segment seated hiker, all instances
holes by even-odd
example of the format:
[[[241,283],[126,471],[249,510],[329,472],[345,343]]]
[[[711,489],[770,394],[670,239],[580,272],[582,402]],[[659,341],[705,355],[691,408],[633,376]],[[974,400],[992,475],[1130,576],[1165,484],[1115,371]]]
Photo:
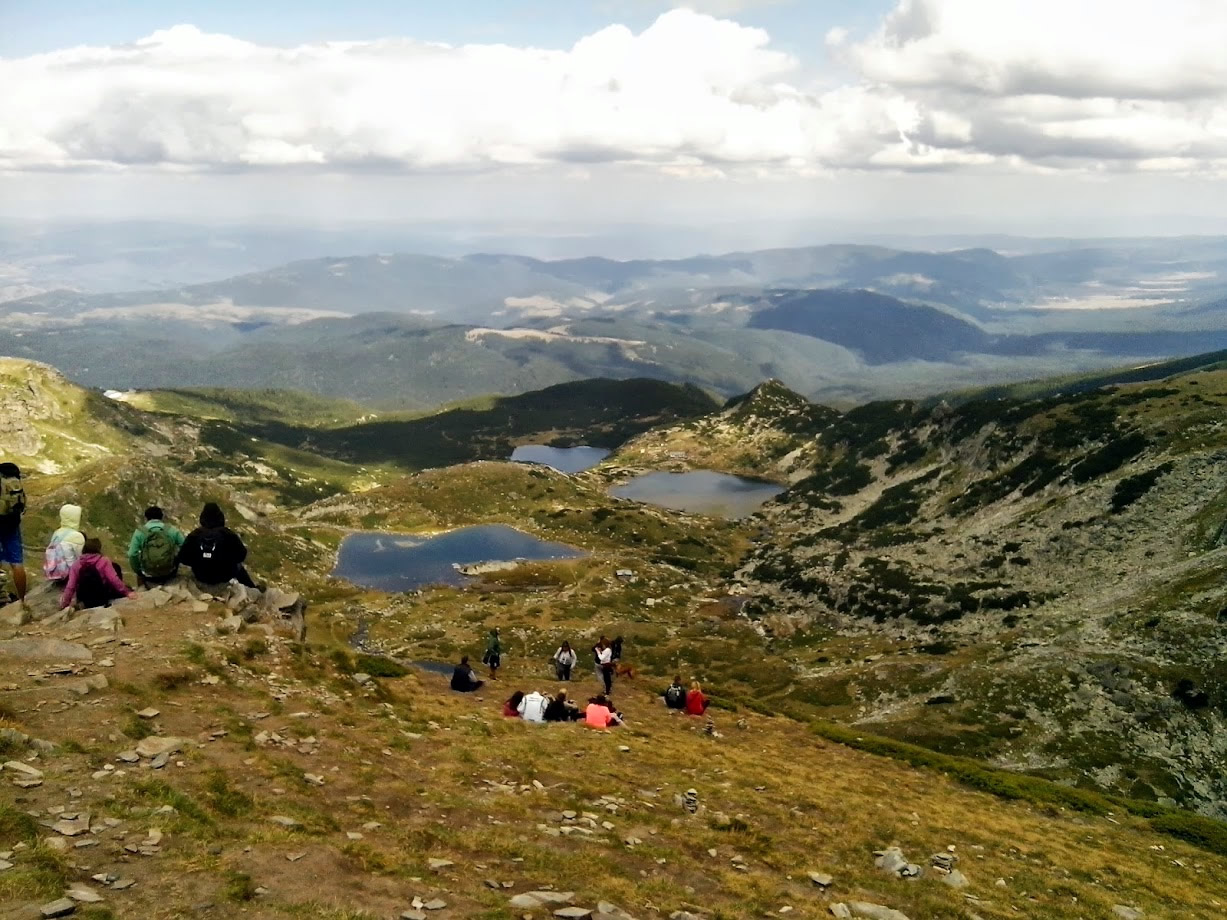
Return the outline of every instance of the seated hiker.
[[[18,465],[4,461],[0,466],[0,564],[6,563],[11,567],[13,588],[16,594],[15,599],[24,604],[27,591],[27,580],[24,564],[24,557],[20,524],[26,505],[21,473]]]
[[[578,708],[568,700],[566,689],[559,691],[556,696],[550,699],[544,710],[544,720],[548,722],[578,721],[582,716]]]
[[[523,696],[518,708],[518,713],[523,720],[530,722],[545,722],[545,708],[551,702],[550,698],[535,690]]]
[[[191,568],[195,578],[201,585],[212,586],[222,585],[234,580],[247,587],[257,588],[243,565],[247,555],[247,549],[239,536],[225,525],[225,517],[221,508],[214,502],[204,504],[199,520],[200,525],[187,536],[180,551],[178,562]]]
[[[102,547],[100,539],[92,537],[85,540],[82,554],[73,565],[60,600],[60,608],[63,609],[75,604],[84,609],[109,606],[112,601],[122,597],[130,597],[134,593],[123,583],[121,566],[102,555]]]
[[[82,554],[86,536],[80,531],[82,510],[79,505],[65,504],[60,508],[60,527],[53,532],[46,548],[43,568],[44,576],[51,582],[62,587],[66,582],[73,565]]]
[[[570,681],[572,670],[577,662],[577,655],[568,642],[564,641],[554,654],[553,659],[557,680],[562,681]]]
[[[504,717],[511,718],[521,718],[520,708],[525,696],[524,691],[515,691],[507,701],[503,705],[502,713]]]
[[[454,670],[450,685],[452,690],[459,692],[472,692],[480,689],[485,682],[478,679],[469,663],[468,657],[464,656]]]
[[[686,697],[685,709],[688,714],[694,716],[700,716],[705,713],[709,705],[709,701],[703,693],[700,683],[697,680],[692,682],[691,688]]]
[[[177,577],[179,566],[179,553],[186,540],[183,535],[176,527],[164,521],[164,511],[155,504],[144,511],[145,523],[133,533],[128,550],[128,560],[139,585],[160,584]]]
[[[669,709],[682,710],[686,708],[686,704],[687,692],[681,680],[680,675],[674,677],[673,683],[667,688],[663,695],[665,704]]]
[[[585,724],[590,727],[603,729],[622,724],[621,716],[615,712],[609,700],[603,694],[591,698],[585,712]]]

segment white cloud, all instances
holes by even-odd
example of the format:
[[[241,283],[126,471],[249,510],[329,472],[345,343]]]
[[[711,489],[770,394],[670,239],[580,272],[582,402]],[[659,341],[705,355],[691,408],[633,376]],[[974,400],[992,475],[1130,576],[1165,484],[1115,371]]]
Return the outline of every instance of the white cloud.
[[[179,25],[124,46],[74,48],[0,63],[0,170],[133,170],[233,172],[275,168],[337,172],[508,170],[561,164],[565,171],[625,163],[675,177],[812,176],[839,170],[954,171],[1126,170],[1227,175],[1227,6],[1222,0],[1142,0],[1129,4],[1084,0],[901,0],[874,33],[859,40],[837,24],[828,33],[828,49],[850,69],[846,84],[816,92],[803,84],[801,61],[774,48],[767,32],[690,9],[671,9],[639,34],[616,24],[584,37],[568,50],[492,45],[445,46],[402,39],[270,47]],[[691,5],[727,15],[755,0],[711,0]]]

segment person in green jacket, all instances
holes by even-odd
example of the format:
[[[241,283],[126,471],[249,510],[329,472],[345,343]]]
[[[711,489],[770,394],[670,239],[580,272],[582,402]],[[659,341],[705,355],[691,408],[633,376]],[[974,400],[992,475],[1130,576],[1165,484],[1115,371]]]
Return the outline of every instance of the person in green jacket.
[[[178,557],[185,540],[183,534],[174,526],[164,521],[164,511],[155,504],[144,511],[145,524],[134,532],[128,550],[128,559],[140,585],[162,584],[178,575]]]
[[[497,671],[501,664],[501,646],[498,627],[491,630],[483,658],[483,662],[489,666],[491,680],[497,680]]]

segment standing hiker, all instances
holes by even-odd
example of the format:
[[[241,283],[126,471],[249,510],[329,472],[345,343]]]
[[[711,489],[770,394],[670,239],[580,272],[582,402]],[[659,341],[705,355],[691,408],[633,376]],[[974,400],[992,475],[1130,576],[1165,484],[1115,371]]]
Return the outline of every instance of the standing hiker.
[[[80,528],[82,513],[81,507],[73,504],[64,504],[60,510],[60,527],[53,532],[46,548],[43,566],[44,576],[52,583],[63,587],[75,562],[83,553],[85,537]]]
[[[598,673],[603,683],[606,697],[611,694],[615,666],[612,649],[606,639],[602,636],[596,649],[596,656]]]
[[[27,583],[20,526],[21,518],[26,506],[24,489],[20,469],[12,462],[2,462],[0,466],[0,564],[7,563],[11,568],[13,585],[16,592],[16,599],[24,605],[27,589]]]
[[[138,581],[138,585],[160,584],[175,578],[178,573],[180,551],[185,542],[185,537],[178,529],[164,520],[164,511],[155,504],[144,511],[145,524],[133,533],[128,550],[128,560]]]
[[[564,641],[554,654],[553,660],[556,672],[556,676],[559,681],[570,681],[572,670],[577,662],[577,655],[568,642]]]
[[[490,680],[497,680],[497,671],[501,665],[501,645],[498,628],[494,627],[490,632],[482,662],[490,668]]]

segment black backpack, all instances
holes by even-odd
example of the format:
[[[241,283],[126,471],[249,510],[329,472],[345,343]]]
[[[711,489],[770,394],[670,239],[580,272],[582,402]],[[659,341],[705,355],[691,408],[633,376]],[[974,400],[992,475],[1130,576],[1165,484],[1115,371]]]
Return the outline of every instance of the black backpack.
[[[672,685],[665,691],[665,700],[667,705],[671,708],[681,708],[684,704],[686,692],[682,687],[676,685]]]

